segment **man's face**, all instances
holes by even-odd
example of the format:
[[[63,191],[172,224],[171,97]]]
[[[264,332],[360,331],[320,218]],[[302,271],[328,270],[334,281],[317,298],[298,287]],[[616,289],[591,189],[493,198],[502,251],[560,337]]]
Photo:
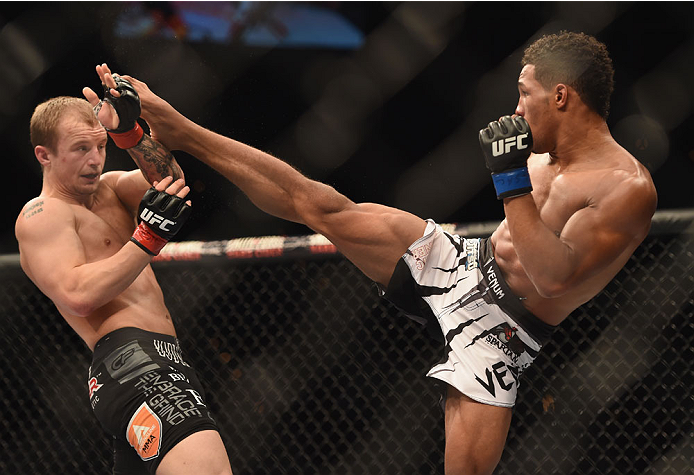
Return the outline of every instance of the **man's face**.
[[[105,161],[105,154],[107,138],[106,132],[100,125],[92,126],[82,121],[75,114],[68,114],[63,118],[61,123],[58,127],[58,141],[55,150],[51,151],[51,173],[55,176],[57,186],[69,194],[86,195],[94,193],[97,189]]]
[[[541,84],[535,78],[535,69],[534,65],[525,65],[520,73],[518,82],[519,100],[515,112],[516,114],[524,117],[530,126],[534,141],[533,152],[538,153],[544,153],[551,150],[551,140],[553,129],[551,125],[553,121],[553,111],[550,105],[552,96],[550,91],[545,90]]]

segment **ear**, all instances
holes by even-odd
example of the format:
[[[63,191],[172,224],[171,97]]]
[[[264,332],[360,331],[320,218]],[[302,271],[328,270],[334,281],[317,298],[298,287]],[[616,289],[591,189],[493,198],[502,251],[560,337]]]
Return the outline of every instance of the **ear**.
[[[568,96],[569,90],[565,84],[560,83],[555,86],[553,93],[553,101],[556,108],[561,110],[565,108],[567,104],[568,100]]]
[[[34,152],[37,159],[42,167],[49,165],[51,160],[50,157],[50,152],[48,148],[40,145],[35,147]]]

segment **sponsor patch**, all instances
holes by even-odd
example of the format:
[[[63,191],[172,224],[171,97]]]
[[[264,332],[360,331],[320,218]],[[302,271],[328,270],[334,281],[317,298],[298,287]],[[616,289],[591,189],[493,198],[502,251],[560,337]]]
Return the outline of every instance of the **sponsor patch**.
[[[475,269],[479,267],[478,260],[479,262],[479,239],[465,239],[464,242],[465,251],[466,255],[465,270],[469,271]]]
[[[143,461],[151,460],[159,455],[161,444],[162,428],[162,424],[159,418],[150,408],[146,402],[140,406],[131,419],[126,430],[126,438],[130,444],[136,451]]]
[[[91,400],[94,393],[100,389],[103,385],[104,384],[99,384],[96,377],[92,377],[88,382],[89,395],[89,399]]]

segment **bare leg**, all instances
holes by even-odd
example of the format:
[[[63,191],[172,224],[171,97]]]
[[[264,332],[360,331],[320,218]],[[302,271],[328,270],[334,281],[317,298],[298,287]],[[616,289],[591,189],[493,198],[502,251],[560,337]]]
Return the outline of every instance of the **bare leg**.
[[[199,475],[231,475],[232,471],[224,444],[218,432],[211,430],[206,430],[192,434],[180,442],[167,453],[157,469],[157,475],[188,475],[192,473]]]
[[[501,457],[510,425],[512,414],[512,409],[488,405],[479,403],[462,394],[456,389],[449,385],[445,409],[445,435],[446,439],[445,458],[445,471],[446,475],[492,474]]]

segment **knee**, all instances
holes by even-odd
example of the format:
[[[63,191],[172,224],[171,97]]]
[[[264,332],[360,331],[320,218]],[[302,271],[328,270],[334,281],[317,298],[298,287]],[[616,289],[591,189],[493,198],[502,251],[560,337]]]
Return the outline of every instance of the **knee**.
[[[446,451],[445,458],[445,475],[492,475],[500,459],[495,453],[491,453],[480,448],[477,450],[472,450]]]
[[[445,475],[492,475],[496,464],[480,463],[473,458],[463,461],[460,463],[452,464],[446,463],[445,470]]]

